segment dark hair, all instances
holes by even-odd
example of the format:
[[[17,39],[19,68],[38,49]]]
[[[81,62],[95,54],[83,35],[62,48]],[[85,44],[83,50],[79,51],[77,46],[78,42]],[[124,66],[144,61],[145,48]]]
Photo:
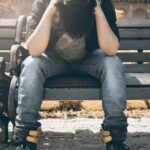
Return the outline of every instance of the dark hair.
[[[94,8],[96,5],[96,1],[94,0],[64,0],[59,3],[58,2],[57,6],[56,6],[59,12],[60,16],[60,22],[61,26],[65,33],[66,31],[70,36],[75,37],[80,37],[83,35],[87,35],[92,27],[93,24],[95,19],[94,16]]]

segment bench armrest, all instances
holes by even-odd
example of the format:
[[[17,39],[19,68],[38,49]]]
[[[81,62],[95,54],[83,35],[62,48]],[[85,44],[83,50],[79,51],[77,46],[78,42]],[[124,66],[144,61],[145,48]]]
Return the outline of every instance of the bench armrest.
[[[24,60],[28,55],[29,57],[29,54],[27,50],[22,46],[17,44],[13,45],[12,45],[11,49],[10,64],[10,74],[13,75],[17,76],[17,78],[20,74],[21,70],[21,65]]]
[[[22,41],[25,40],[25,37],[23,37],[23,33],[25,32],[26,28],[27,18],[23,15],[19,16],[19,17],[17,21],[16,27],[16,31],[15,44],[21,44]]]

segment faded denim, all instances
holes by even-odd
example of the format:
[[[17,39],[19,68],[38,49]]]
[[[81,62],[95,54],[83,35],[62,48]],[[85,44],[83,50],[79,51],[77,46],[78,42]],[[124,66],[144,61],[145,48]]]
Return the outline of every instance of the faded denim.
[[[18,103],[16,121],[16,126],[29,126],[27,125],[37,126],[39,117],[38,113],[41,105],[43,94],[43,85],[46,79],[55,75],[67,73],[71,71],[77,71],[89,74],[93,76],[99,80],[102,87],[102,99],[103,107],[105,114],[105,118],[103,124],[105,126],[120,126],[127,127],[127,120],[124,114],[124,110],[126,107],[126,86],[124,74],[124,67],[120,59],[116,56],[107,56],[99,49],[91,53],[87,53],[85,57],[79,61],[74,62],[70,63],[67,62],[61,58],[56,54],[51,51],[48,55],[44,54],[38,57],[34,57],[30,56],[26,58],[22,65],[22,72],[20,76],[19,86],[18,91]]]

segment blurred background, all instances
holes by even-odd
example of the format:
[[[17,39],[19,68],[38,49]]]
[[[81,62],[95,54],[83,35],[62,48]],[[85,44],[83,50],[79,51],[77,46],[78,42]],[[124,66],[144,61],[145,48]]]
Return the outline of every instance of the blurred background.
[[[131,18],[138,19],[150,19],[150,0],[113,0],[116,8],[117,13],[121,15],[121,19],[133,19]],[[0,0],[0,18],[15,18],[22,14],[25,15],[29,15],[31,12],[32,5],[34,1],[35,0]]]

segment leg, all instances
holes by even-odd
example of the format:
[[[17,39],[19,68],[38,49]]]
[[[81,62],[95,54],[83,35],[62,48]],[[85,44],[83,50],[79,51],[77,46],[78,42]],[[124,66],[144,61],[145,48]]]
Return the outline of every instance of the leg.
[[[57,74],[63,73],[63,72],[67,71],[67,67],[63,60],[59,58],[52,54],[52,55],[48,57],[48,56],[44,54],[38,57],[32,57],[30,56],[23,62],[22,67],[22,71],[20,77],[18,92],[18,103],[16,121],[16,126],[14,131],[15,133],[15,138],[20,140],[26,141],[26,137],[29,135],[29,131],[32,130],[36,130],[40,127],[40,123],[38,122],[39,116],[38,118],[38,113],[40,108],[43,96],[43,85],[45,81],[47,78]],[[34,145],[33,150],[36,149]],[[41,132],[36,132],[39,133]]]
[[[81,72],[87,73],[93,76],[101,81],[102,89],[102,98],[103,108],[105,113],[105,117],[104,121],[102,125],[103,129],[107,130],[111,132],[112,132],[113,140],[120,141],[124,141],[126,137],[127,120],[125,114],[124,116],[124,111],[126,107],[126,87],[124,75],[124,69],[119,58],[117,56],[113,56],[111,57],[106,55],[100,50],[96,50],[96,51],[86,57],[80,62],[80,66],[79,68]],[[115,133],[116,133],[117,130],[119,134],[118,138]]]

